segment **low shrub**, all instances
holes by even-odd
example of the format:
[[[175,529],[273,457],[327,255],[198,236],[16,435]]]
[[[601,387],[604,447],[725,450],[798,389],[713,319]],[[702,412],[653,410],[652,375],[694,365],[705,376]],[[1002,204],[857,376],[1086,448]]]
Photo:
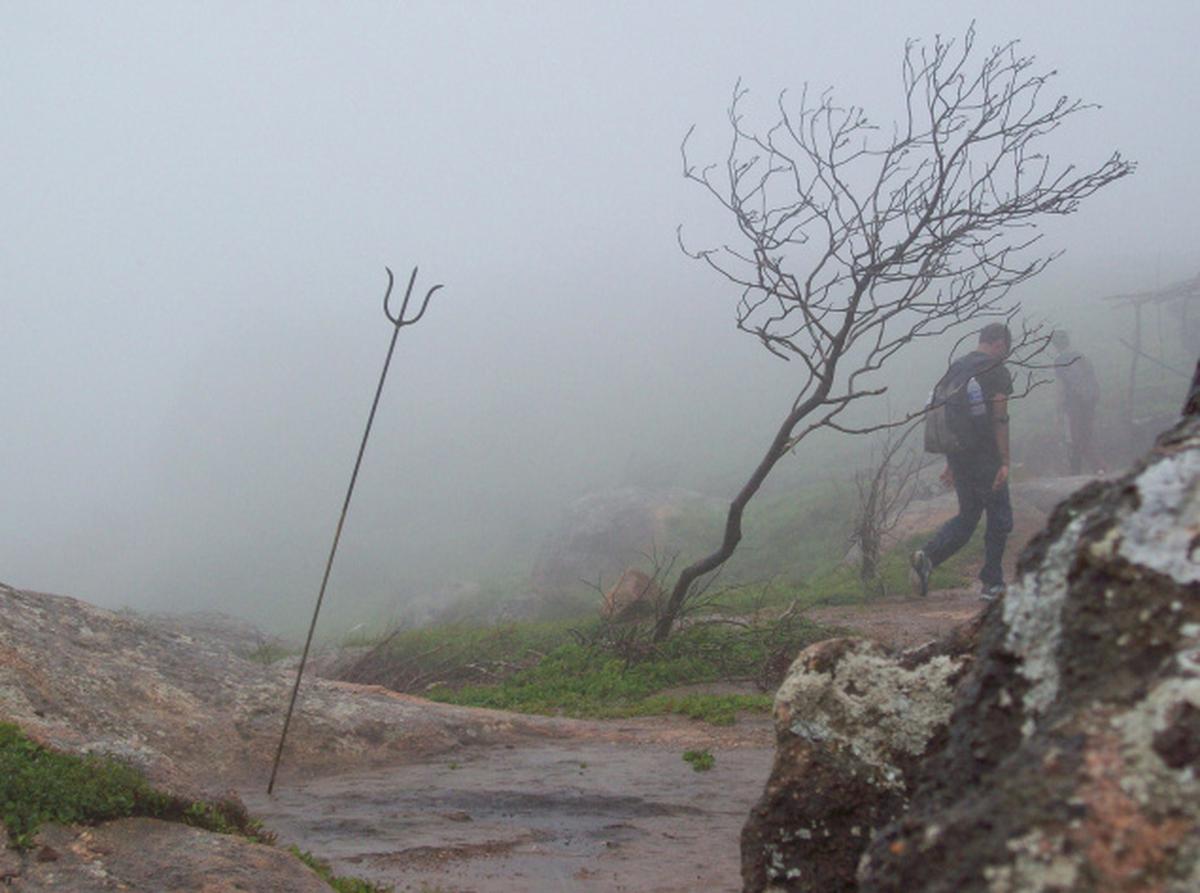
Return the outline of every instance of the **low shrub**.
[[[708,750],[688,750],[683,753],[682,757],[683,761],[690,763],[694,771],[698,772],[709,771],[715,766],[715,758]]]

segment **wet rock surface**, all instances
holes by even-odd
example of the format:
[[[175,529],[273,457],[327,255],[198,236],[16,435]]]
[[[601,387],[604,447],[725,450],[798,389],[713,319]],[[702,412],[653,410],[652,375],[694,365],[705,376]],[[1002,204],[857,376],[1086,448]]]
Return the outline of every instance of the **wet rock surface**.
[[[771,780],[743,835],[743,873],[749,890],[974,891],[1179,891],[1200,890],[1200,748],[1195,745],[1200,688],[1200,421],[1188,420],[1162,438],[1149,458],[1116,481],[1090,483],[1060,505],[1020,559],[1017,579],[1004,599],[989,606],[978,627],[978,642],[954,674],[931,674],[927,696],[949,691],[944,719],[929,725],[923,753],[901,745],[918,741],[880,709],[848,715],[843,703],[869,674],[844,662],[869,656],[894,668],[879,671],[900,679],[913,654],[884,655],[866,646],[819,644],[799,658],[777,703],[780,748]],[[890,749],[911,756],[894,762],[902,783],[890,789],[878,780],[879,757]],[[785,701],[784,692],[801,690],[819,694],[797,702]],[[831,830],[826,848],[817,846],[816,828]],[[860,828],[862,844],[853,847],[853,827]],[[944,657],[952,660],[957,648],[942,646]],[[865,756],[860,743],[877,741]]]
[[[286,786],[270,799],[258,792],[246,792],[247,806],[279,833],[281,841],[316,850],[340,872],[396,885],[397,890],[443,889],[517,893],[529,891],[733,891],[741,888],[737,834],[771,761],[769,739],[761,734],[756,746],[710,747],[716,761],[711,771],[695,772],[681,757],[682,750],[629,741],[552,742],[524,748],[490,747],[374,772],[355,772]]]

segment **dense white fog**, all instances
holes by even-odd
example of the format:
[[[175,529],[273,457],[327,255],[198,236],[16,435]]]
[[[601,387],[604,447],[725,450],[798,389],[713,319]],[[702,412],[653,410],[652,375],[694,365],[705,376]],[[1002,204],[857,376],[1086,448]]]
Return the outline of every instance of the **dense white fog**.
[[[330,588],[330,624],[389,610],[455,582],[527,574],[535,549],[569,500],[649,466],[669,482],[728,497],[768,441],[796,374],[732,325],[736,292],[678,250],[675,227],[702,241],[730,224],[681,172],[680,141],[693,123],[696,155],[718,161],[727,144],[726,106],[738,77],[767,112],[781,89],[826,88],[885,123],[900,112],[900,64],[906,39],[961,35],[973,19],[983,47],[1015,38],[1057,76],[1050,89],[1100,104],[1047,141],[1055,159],[1095,167],[1117,149],[1139,170],[1045,228],[1046,249],[1067,252],[1043,277],[1013,295],[1033,314],[1076,331],[1079,346],[1110,359],[1128,319],[1097,300],[1107,294],[1162,285],[1200,273],[1191,209],[1197,204],[1195,87],[1200,81],[1195,4],[866,3],[853,14],[834,2],[599,4],[411,3],[207,3],[7,4],[0,12],[0,317],[3,327],[0,463],[0,581],[117,607],[227,610],[287,630],[307,619],[390,334],[381,306],[387,264],[402,280],[419,263],[418,292],[443,282],[424,320],[401,335]],[[927,353],[896,370],[898,402],[927,390]],[[785,476],[828,466],[826,438],[791,460]]]

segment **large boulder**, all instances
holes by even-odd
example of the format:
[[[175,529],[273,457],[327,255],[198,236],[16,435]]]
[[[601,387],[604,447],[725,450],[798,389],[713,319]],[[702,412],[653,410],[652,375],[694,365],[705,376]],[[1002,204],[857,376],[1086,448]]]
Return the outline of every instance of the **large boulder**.
[[[1194,891],[1200,887],[1200,420],[1190,418],[1162,438],[1147,458],[1119,480],[1091,483],[1062,503],[1020,559],[1017,581],[982,617],[970,658],[943,645],[940,655],[917,665],[917,676],[905,675],[914,655],[890,655],[867,645],[821,645],[799,657],[776,702],[781,747],[774,774],[742,840],[747,890],[976,891]]]

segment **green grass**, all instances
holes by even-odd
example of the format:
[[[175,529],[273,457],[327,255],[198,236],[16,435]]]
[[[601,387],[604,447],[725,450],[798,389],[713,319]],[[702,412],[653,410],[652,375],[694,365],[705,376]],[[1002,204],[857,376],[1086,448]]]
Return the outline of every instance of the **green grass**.
[[[0,726],[0,817],[13,843],[20,848],[28,848],[39,825],[49,822],[68,824],[87,823],[137,814],[157,815],[164,810],[167,798],[153,791],[137,771],[110,761],[92,757],[77,758],[45,749],[30,740],[14,725],[4,724]]]
[[[302,850],[295,846],[290,846],[289,850],[327,883],[331,888],[339,893],[390,893],[394,888],[390,886],[382,886],[357,878],[346,876],[336,876],[329,865],[316,857],[310,852]]]
[[[654,695],[633,706],[635,711],[624,715],[645,715],[676,714],[715,725],[734,725],[739,712],[769,713],[773,705],[773,696],[769,694],[718,694],[691,693],[681,696]]]
[[[297,649],[275,642],[263,642],[245,656],[251,661],[265,665],[270,665],[280,660],[299,653]]]
[[[852,507],[833,485],[810,485],[799,491],[778,492],[761,496],[748,507],[744,521],[744,539],[722,570],[722,579],[732,585],[745,584],[766,578],[776,578],[793,581],[805,578],[828,566],[831,556],[840,556],[844,551]],[[668,521],[668,552],[678,550],[680,554],[676,569],[709,552],[721,542],[727,509],[723,506],[678,513]]]
[[[494,684],[434,688],[427,695],[438,701],[530,713],[600,718],[678,713],[716,724],[731,724],[739,710],[770,711],[771,699],[766,695],[689,694],[675,697],[662,694],[664,690],[691,684],[754,678],[764,662],[780,647],[795,652],[827,635],[824,629],[801,621],[785,631],[766,626],[748,630],[724,625],[697,625],[678,633],[657,647],[644,643],[645,652],[632,661],[602,646],[566,642],[549,651],[540,661]]]
[[[815,576],[800,587],[801,604],[848,604],[872,600],[880,595],[878,588],[869,591],[864,588],[857,565],[839,564]],[[910,538],[885,554],[880,561],[879,580],[888,596],[906,596],[912,591],[909,576],[911,553],[923,545],[929,539],[925,533]],[[974,537],[962,550],[933,572],[930,582],[931,590],[958,588],[971,584],[973,566],[982,560],[982,524]]]
[[[0,819],[17,848],[28,848],[39,826],[48,822],[67,824],[88,824],[129,816],[146,816],[176,821],[219,833],[235,833],[268,843],[270,836],[236,804],[223,802],[185,801],[152,788],[138,770],[108,758],[71,755],[48,749],[28,739],[16,725],[0,723]]]
[[[405,630],[393,635],[385,646],[393,659],[405,659],[428,655],[448,664],[467,662],[511,661],[530,656],[537,656],[571,638],[570,630],[580,626],[580,618],[569,620],[510,622],[492,626],[464,623],[455,623]],[[378,645],[388,634],[377,632],[362,635],[357,644]]]
[[[44,824],[92,824],[132,816],[142,816],[177,822],[212,832],[238,835],[269,846],[275,839],[235,801],[191,801],[154,789],[138,770],[107,757],[78,756],[49,749],[29,739],[16,725],[0,722],[0,819],[13,845],[20,850],[32,847],[37,830]],[[354,878],[334,877],[321,862],[292,849],[339,893],[386,893],[387,889]]]
[[[688,750],[683,753],[682,757],[683,761],[690,763],[694,771],[699,772],[709,771],[715,766],[715,758],[708,750]]]
[[[741,616],[764,609],[775,609],[796,603],[802,608],[820,605],[852,604],[877,598],[880,594],[878,587],[864,587],[857,565],[827,563],[824,567],[802,581],[780,581],[769,583],[751,583],[727,587],[705,596],[705,609],[726,616]],[[950,589],[971,585],[975,567],[983,560],[982,523],[972,539],[960,552],[934,571],[931,580],[931,589]],[[911,590],[909,578],[910,555],[927,541],[928,534],[920,534],[910,538],[886,553],[880,561],[880,580],[888,596],[906,596]]]

